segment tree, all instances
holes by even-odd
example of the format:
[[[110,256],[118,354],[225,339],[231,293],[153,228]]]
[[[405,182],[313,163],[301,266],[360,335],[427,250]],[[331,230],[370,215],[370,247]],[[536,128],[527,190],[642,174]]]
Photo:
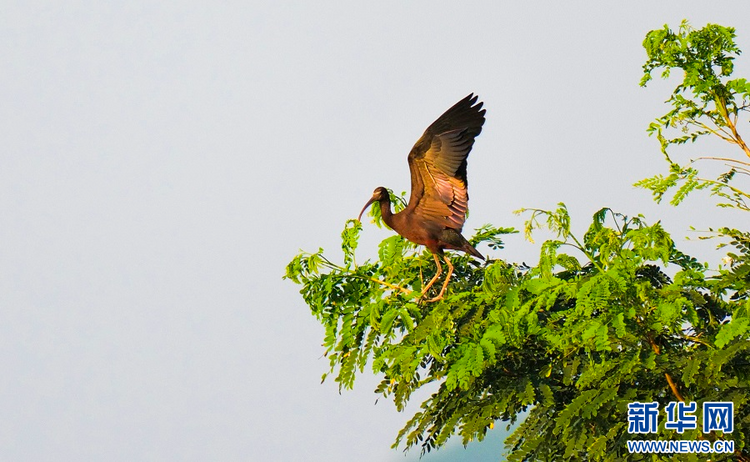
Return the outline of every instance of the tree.
[[[668,460],[675,455],[630,455],[625,441],[640,439],[700,440],[734,440],[735,453],[715,456],[714,460],[750,460],[750,233],[724,228],[718,234],[728,239],[730,264],[716,274],[680,250],[659,223],[649,225],[643,216],[628,217],[604,207],[596,213],[583,237],[572,233],[567,208],[561,203],[555,211],[527,209],[526,235],[543,225],[557,236],[541,244],[539,264],[532,267],[493,260],[482,267],[466,256],[454,256],[455,273],[443,300],[433,304],[419,301],[420,288],[435,270],[429,253],[394,235],[379,245],[378,260],[356,264],[355,255],[361,224],[350,219],[342,232],[343,264],[332,263],[322,252],[300,254],[288,265],[285,277],[302,285],[302,297],[325,328],[324,347],[331,366],[329,373],[342,389],[352,388],[357,374],[369,367],[384,378],[374,392],[392,400],[401,411],[415,390],[432,383],[439,386],[398,434],[394,445],[421,446],[423,452],[438,448],[455,432],[467,443],[481,440],[498,419],[513,422],[525,411],[529,414],[506,442],[509,460]],[[731,73],[731,55],[738,54],[732,29],[710,25],[696,32],[684,25],[676,35],[667,28],[649,33],[644,44],[650,56],[644,70],[686,68],[686,78],[669,100],[675,108],[649,128],[660,140],[664,155],[669,146],[708,135],[723,136],[730,132],[732,142],[746,150],[736,129],[737,116],[746,106],[734,100],[747,97],[747,87],[720,81]],[[671,402],[734,401],[734,433],[702,433],[700,428],[679,433],[660,425],[657,434],[639,435],[628,434],[628,403],[657,402],[663,410]],[[708,188],[739,210],[746,210],[746,193],[729,183],[747,166],[738,161],[730,164],[733,171],[715,181],[699,178],[691,166],[679,166],[668,158],[672,173],[640,183],[653,191],[658,201],[668,189],[678,187],[676,204],[692,190]],[[469,240],[501,249],[503,236],[516,230],[486,225]],[[683,137],[668,139],[663,132],[676,124],[690,127]],[[371,214],[381,224],[376,207]],[[697,456],[685,455],[685,460],[697,460]]]
[[[657,202],[661,201],[667,190],[681,185],[670,202],[677,206],[694,189],[710,189],[712,193],[728,201],[717,205],[724,207],[731,207],[750,212],[750,194],[731,185],[737,175],[750,175],[750,149],[737,130],[741,114],[746,113],[750,105],[750,85],[745,78],[727,79],[733,73],[735,56],[741,53],[734,41],[735,33],[733,28],[710,24],[700,30],[695,30],[684,20],[676,34],[667,27],[649,32],[643,44],[648,56],[640,86],[646,86],[651,79],[652,70],[663,69],[662,77],[669,77],[673,69],[683,70],[683,81],[675,89],[667,102],[671,104],[672,110],[652,123],[648,129],[648,134],[656,136],[660,143],[662,152],[670,165],[670,174],[666,177],[659,175],[636,184],[652,191]],[[666,151],[671,146],[693,142],[705,136],[717,137],[740,148],[738,156],[704,156],[690,161],[684,165],[674,162]],[[700,177],[698,169],[693,165],[706,160],[724,162],[728,169],[714,180]],[[664,133],[676,130],[681,134],[670,138]]]

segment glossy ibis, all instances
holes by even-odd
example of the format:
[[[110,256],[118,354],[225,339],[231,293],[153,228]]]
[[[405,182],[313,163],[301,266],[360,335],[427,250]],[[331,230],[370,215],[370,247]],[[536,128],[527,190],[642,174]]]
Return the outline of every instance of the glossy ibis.
[[[485,259],[461,234],[467,211],[468,198],[467,185],[467,158],[472,148],[476,136],[480,134],[485,120],[481,102],[477,103],[478,97],[470,94],[448,110],[429,126],[411,150],[408,159],[411,176],[411,193],[408,205],[400,212],[393,215],[388,191],[383,187],[378,187],[360,213],[358,221],[366,209],[374,202],[379,202],[382,218],[389,227],[408,240],[427,247],[432,253],[437,266],[436,274],[422,290],[423,297],[443,271],[439,256],[444,259],[449,269],[439,294],[429,301],[436,301],[442,298],[454,269],[450,261],[444,254],[444,249],[459,250],[481,259]]]

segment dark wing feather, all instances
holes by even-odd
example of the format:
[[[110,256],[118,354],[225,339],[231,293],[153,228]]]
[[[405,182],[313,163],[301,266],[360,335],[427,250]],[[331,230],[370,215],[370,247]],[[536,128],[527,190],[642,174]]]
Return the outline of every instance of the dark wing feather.
[[[481,109],[484,103],[475,104],[478,97],[470,94],[449,109],[427,128],[425,132],[412,149],[408,157],[412,183],[412,190],[408,207],[416,214],[443,227],[455,229],[460,232],[466,217],[468,201],[466,170],[468,155],[474,143],[475,137],[481,133],[485,111]]]

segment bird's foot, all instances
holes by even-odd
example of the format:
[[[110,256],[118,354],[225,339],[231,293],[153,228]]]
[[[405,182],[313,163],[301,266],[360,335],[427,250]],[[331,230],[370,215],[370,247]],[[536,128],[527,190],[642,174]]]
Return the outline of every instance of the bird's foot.
[[[443,299],[444,287],[437,296],[427,299],[426,298],[429,287],[427,287],[428,290],[425,290],[423,289],[419,298],[419,302],[431,303]]]
[[[447,285],[447,280],[446,282],[442,287],[438,295],[428,300],[425,301],[429,303],[430,303],[438,301],[443,299],[443,296],[445,292]]]
[[[432,303],[443,299],[443,294],[441,293],[437,295],[437,296],[427,300],[425,300],[425,302],[430,303]]]

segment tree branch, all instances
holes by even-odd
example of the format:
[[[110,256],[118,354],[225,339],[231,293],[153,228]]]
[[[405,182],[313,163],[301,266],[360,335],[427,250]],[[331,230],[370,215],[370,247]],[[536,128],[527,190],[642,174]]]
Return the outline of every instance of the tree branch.
[[[680,393],[674,381],[669,373],[665,372],[664,374],[670,388],[674,396],[680,401],[684,402],[685,400],[683,396]],[[660,355],[660,349],[651,336],[647,334],[647,338],[653,350],[656,355]]]
[[[718,108],[722,116],[726,122],[730,129],[733,134],[734,142],[740,146],[748,157],[750,157],[750,149],[738,132],[735,124],[729,116],[727,108],[726,103],[723,98],[716,97],[715,100]]]

